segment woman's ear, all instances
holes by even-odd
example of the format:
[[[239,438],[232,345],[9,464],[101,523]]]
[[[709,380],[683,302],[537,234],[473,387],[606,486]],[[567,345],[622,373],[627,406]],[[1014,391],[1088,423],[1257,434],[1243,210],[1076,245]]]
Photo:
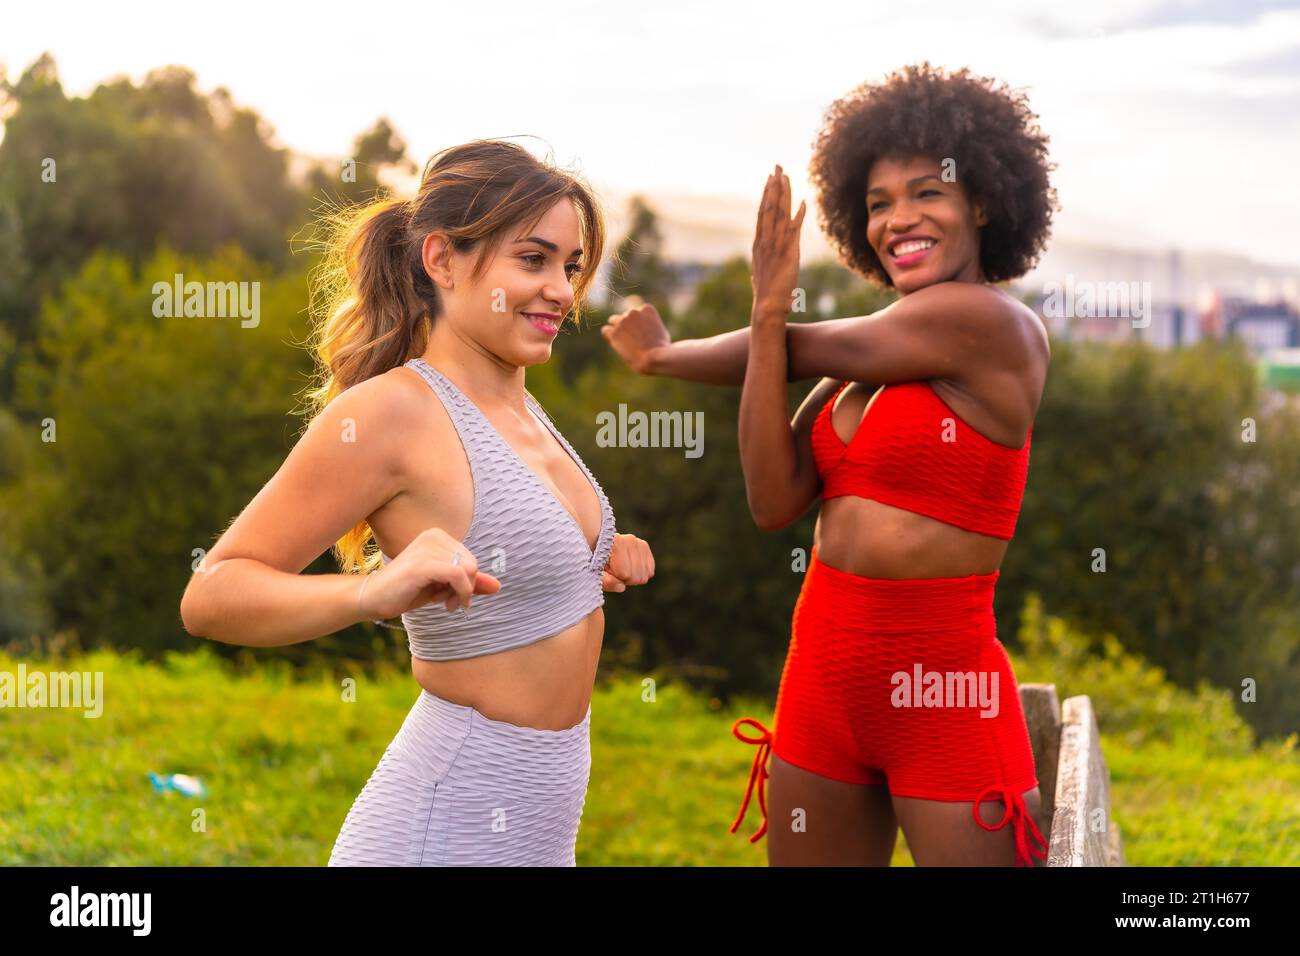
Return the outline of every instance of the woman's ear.
[[[422,247],[422,261],[425,271],[436,286],[450,290],[453,286],[453,277],[450,265],[450,254],[451,250],[449,238],[443,233],[432,232],[425,236]]]
[[[974,220],[976,227],[981,227],[987,224],[988,220],[983,203],[977,201],[974,205],[975,218]]]

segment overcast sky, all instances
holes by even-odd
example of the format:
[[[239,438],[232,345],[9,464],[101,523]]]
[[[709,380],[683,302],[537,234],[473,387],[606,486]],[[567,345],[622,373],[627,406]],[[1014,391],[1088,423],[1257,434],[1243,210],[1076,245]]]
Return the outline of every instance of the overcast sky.
[[[1095,0],[1069,5],[992,0],[914,5],[812,0],[629,3],[623,2],[316,2],[302,5],[235,2],[190,11],[169,3],[86,4],[83,9],[19,3],[5,13],[0,58],[13,79],[45,49],[55,56],[66,91],[82,95],[115,73],[139,80],[149,69],[174,62],[193,68],[204,92],[221,85],[265,117],[288,148],[321,156],[346,156],[354,136],[382,114],[392,119],[419,164],[439,149],[468,139],[531,134],[541,139],[519,141],[583,172],[599,189],[752,197],[755,207],[767,172],[778,161],[792,174],[796,203],[810,194],[804,174],[823,109],[853,86],[923,59],[952,68],[963,66],[1025,89],[1048,134],[1061,206],[1056,235],[1240,252],[1258,260],[1300,267],[1300,4],[1252,0]]]

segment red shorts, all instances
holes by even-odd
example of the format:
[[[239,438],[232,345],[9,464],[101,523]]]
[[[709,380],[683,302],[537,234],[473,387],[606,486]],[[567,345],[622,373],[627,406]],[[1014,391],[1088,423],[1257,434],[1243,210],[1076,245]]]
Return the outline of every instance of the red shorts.
[[[1038,785],[1019,692],[1005,649],[997,638],[992,599],[999,572],[961,577],[894,580],[853,575],[819,562],[815,546],[793,615],[792,637],[780,684],[772,732],[751,719],[738,720],[732,731],[742,740],[760,745],[749,784],[759,783],[760,804],[767,813],[762,788],[769,750],[789,764],[828,778],[854,784],[886,784],[890,795],[972,803],[976,822],[988,829],[999,829],[1012,819],[1017,833],[1017,865],[1033,865],[1031,856],[1046,857],[1045,841],[1026,810],[1022,793]],[[1008,808],[1000,825],[988,827],[978,816],[978,804],[984,798],[1002,798]],[[746,722],[760,731],[756,738],[740,733]],[[733,833],[750,801],[748,791]],[[1043,848],[1028,846],[1031,833]],[[766,832],[766,821],[752,841]]]

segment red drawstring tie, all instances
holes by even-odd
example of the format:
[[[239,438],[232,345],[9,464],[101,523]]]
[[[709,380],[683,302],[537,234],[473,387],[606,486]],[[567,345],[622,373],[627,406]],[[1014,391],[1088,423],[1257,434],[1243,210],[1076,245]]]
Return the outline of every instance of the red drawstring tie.
[[[733,734],[743,742],[758,745],[759,749],[755,755],[744,799],[737,818],[730,828],[730,833],[735,833],[746,814],[756,782],[758,787],[758,801],[764,817],[763,825],[749,840],[753,844],[763,837],[767,830],[768,825],[764,783],[769,776],[766,764],[771,751],[772,733],[758,721],[744,717],[733,724]],[[755,738],[745,736],[740,729],[742,724],[750,724],[760,732],[760,736]]]
[[[1033,857],[1048,858],[1048,844],[1028,811],[1022,795],[1003,787],[991,786],[981,793],[973,805],[973,814],[976,821],[983,828],[990,831],[1002,829],[1011,819],[1015,829],[1016,851],[1016,866],[1034,866]],[[1007,809],[1002,820],[997,825],[986,825],[979,816],[979,806],[983,799],[990,793],[1000,796],[1006,804]],[[1026,825],[1034,839],[1042,847],[1030,846],[1026,831]]]

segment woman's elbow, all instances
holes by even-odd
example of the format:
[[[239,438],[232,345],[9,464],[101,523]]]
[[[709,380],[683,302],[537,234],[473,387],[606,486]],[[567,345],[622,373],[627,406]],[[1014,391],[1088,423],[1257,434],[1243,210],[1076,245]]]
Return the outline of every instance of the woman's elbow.
[[[809,508],[820,496],[820,486],[814,489],[802,489],[792,492],[783,500],[757,504],[751,500],[750,505],[751,514],[757,527],[764,531],[780,531],[799,521]]]
[[[196,637],[202,637],[193,611],[187,602],[188,590],[181,600],[179,608],[180,619],[183,629],[190,635]]]
[[[197,578],[191,580],[182,596],[179,608],[179,612],[182,625],[185,631],[193,637],[208,637],[208,628],[200,611],[200,603],[196,592],[198,583]]]
[[[752,501],[750,505],[751,516],[759,530],[768,532],[781,530],[789,525],[791,521],[769,508],[756,506]]]

